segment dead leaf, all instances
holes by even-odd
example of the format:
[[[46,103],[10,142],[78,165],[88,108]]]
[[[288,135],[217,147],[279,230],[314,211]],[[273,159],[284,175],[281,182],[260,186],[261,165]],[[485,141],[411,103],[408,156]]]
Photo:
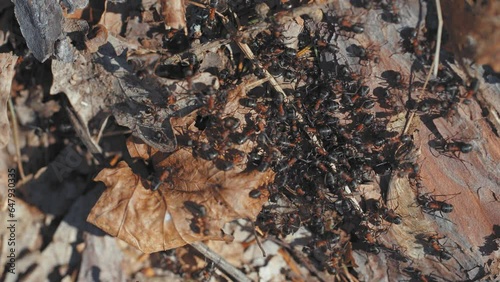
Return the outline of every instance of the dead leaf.
[[[10,130],[9,121],[7,113],[7,104],[10,97],[10,93],[12,81],[15,73],[15,64],[17,60],[17,56],[15,56],[11,53],[2,53],[0,56],[0,72],[2,79],[0,79],[0,130],[2,133],[0,136],[0,148],[5,147],[10,139]]]
[[[185,5],[184,0],[160,0],[163,15],[165,24],[167,28],[179,29],[184,29],[186,26],[186,21],[185,12],[186,8]]]
[[[120,162],[117,167],[102,170],[94,180],[104,182],[108,188],[93,208],[87,220],[110,234],[119,238],[147,253],[155,252],[179,247],[194,242],[206,240],[227,240],[228,236],[222,233],[221,228],[227,222],[240,218],[248,218],[254,220],[269,196],[265,186],[274,180],[274,172],[245,171],[242,166],[226,172],[217,169],[212,162],[193,157],[191,151],[179,150],[155,166],[156,171],[170,170],[170,177],[155,191],[151,191],[151,182],[135,174],[125,162]],[[261,189],[260,198],[250,198],[249,193],[254,189]],[[143,157],[149,155],[138,149],[137,153]]]

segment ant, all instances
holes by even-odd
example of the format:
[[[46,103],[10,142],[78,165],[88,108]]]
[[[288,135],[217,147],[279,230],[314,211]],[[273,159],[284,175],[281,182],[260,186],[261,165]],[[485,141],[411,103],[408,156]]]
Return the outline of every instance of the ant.
[[[394,245],[390,248],[388,247],[384,247],[383,249],[391,254],[390,255],[389,257],[395,260],[400,261],[406,263],[410,262],[411,260],[407,257],[406,252],[406,248],[402,247],[398,247],[398,245]]]
[[[411,276],[411,281],[429,282],[436,281],[433,277],[432,275],[426,275],[422,274],[422,271],[413,267],[407,267],[403,269],[403,272]]]
[[[441,196],[446,196],[444,195],[431,195],[430,193],[426,193],[418,196],[417,199],[418,204],[422,207],[423,211],[430,214],[434,214],[436,212],[445,213],[449,213],[453,211],[453,205],[445,202],[446,201],[440,201],[435,199],[437,198],[434,197]],[[458,193],[453,195],[450,199],[454,197],[461,193]]]
[[[201,233],[206,236],[210,234],[209,225],[209,220],[207,216],[207,211],[206,207],[202,205],[192,201],[186,201],[184,202],[184,206],[193,216],[190,226],[193,232],[197,233]]]
[[[359,59],[358,63],[362,65],[362,61],[369,62],[373,62],[377,65],[380,61],[379,53],[380,51],[380,46],[373,43],[369,45],[366,48],[359,45],[354,44],[350,46],[350,50],[352,54],[354,57],[358,57]]]
[[[340,31],[349,32],[356,34],[361,34],[365,31],[364,26],[362,23],[357,23],[350,20],[350,16],[346,15],[338,17],[338,19],[337,24],[340,30]],[[335,40],[337,40],[337,38],[340,33],[336,36]],[[351,14],[355,14],[353,13],[351,8]]]
[[[357,235],[362,238],[363,243],[367,244],[368,246],[367,251],[376,254],[380,253],[380,249],[378,245],[378,242],[376,238],[377,234],[377,231],[375,231],[370,228],[366,225],[361,225],[361,230],[357,230]]]
[[[462,153],[466,154],[472,152],[473,148],[472,144],[460,141],[456,141],[454,140],[451,142],[441,139],[442,140],[437,139],[439,140],[434,140],[429,142],[430,147],[434,149],[440,153],[440,154],[445,155],[449,157],[453,156],[459,159],[460,159],[460,154]],[[436,158],[437,156],[433,154]],[[449,155],[451,154],[452,156]]]
[[[387,3],[383,3],[382,2],[381,7],[384,11],[382,15],[382,19],[387,22],[390,23],[397,24],[401,22],[401,17],[399,14],[399,9],[396,5],[394,1],[390,0],[391,1],[387,1]]]
[[[436,233],[428,237],[427,240],[431,247],[434,253],[438,255],[441,261],[442,260],[450,260],[452,257],[451,253],[447,251],[439,241],[439,240],[444,239],[447,237],[443,235],[440,235]]]
[[[377,226],[381,225],[381,221],[380,218],[381,218],[390,223],[398,225],[402,223],[402,219],[401,215],[397,214],[394,209],[390,209],[387,207],[379,200],[369,199],[371,200],[367,200],[367,204],[368,204],[370,209],[372,210],[370,220],[375,226]]]
[[[407,78],[404,77],[400,72],[392,70],[389,70],[385,71],[381,74],[383,81],[384,79],[387,86],[387,89],[396,89],[401,90],[406,88],[407,86]]]
[[[467,105],[471,103],[471,101],[470,100],[479,89],[480,86],[479,81],[477,78],[473,78],[470,84],[467,88],[467,92],[465,94],[463,103]]]
[[[412,176],[418,175],[418,174],[420,171],[420,166],[418,163],[406,162],[399,165],[398,166],[398,171],[399,169],[398,176],[399,177],[403,177],[407,175]]]
[[[379,201],[375,203],[375,206],[382,214],[383,219],[391,223],[398,225],[402,223],[402,217],[398,214],[396,213],[394,209],[390,209],[385,206],[384,207],[380,201]]]

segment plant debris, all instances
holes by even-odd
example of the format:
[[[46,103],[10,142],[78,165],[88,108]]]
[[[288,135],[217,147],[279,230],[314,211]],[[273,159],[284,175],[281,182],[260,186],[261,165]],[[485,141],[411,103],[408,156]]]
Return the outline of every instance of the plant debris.
[[[1,71],[8,81],[0,83],[6,94],[0,95],[0,126],[9,125],[5,100],[12,99],[12,140],[2,152],[8,167],[18,167],[20,178],[16,195],[23,218],[32,218],[27,225],[40,231],[25,232],[19,239],[18,273],[14,274],[7,267],[2,278],[32,281],[40,277],[56,280],[132,280],[269,281],[472,280],[498,280],[499,170],[500,151],[498,87],[499,77],[495,63],[497,2],[459,1],[458,5],[439,5],[439,1],[220,1],[82,1],[0,4],[0,22],[16,14],[19,25],[0,28]],[[1,193],[1,200],[14,196]],[[50,255],[58,258],[45,262]]]

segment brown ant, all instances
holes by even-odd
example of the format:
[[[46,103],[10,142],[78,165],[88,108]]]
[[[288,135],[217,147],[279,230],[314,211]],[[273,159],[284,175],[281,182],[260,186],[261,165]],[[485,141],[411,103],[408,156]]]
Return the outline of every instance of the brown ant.
[[[406,162],[401,164],[398,167],[398,177],[403,177],[407,175],[410,175],[410,177],[416,175],[420,172],[420,166],[418,163]]]
[[[445,155],[445,156],[453,158],[454,157],[462,161],[460,158],[460,154],[462,153],[466,154],[472,152],[473,148],[472,144],[460,141],[452,140],[452,142],[448,142],[447,140],[439,139],[437,140],[433,140],[429,141],[429,146],[435,150],[441,155]],[[434,153],[432,154],[437,157]]]
[[[206,207],[202,205],[192,201],[186,201],[184,202],[184,206],[193,216],[190,226],[193,232],[198,233],[200,233],[206,236],[209,235],[210,230],[209,229],[209,221],[207,215],[207,211]]]
[[[354,45],[354,44],[350,46],[350,50],[352,54],[354,57],[358,57],[359,59],[358,63],[362,65],[362,61],[368,62],[372,62],[376,64],[380,63],[379,51],[380,53],[380,45],[377,45],[373,43],[365,47],[363,47],[358,45]]]
[[[338,17],[337,24],[339,30],[344,32],[357,34],[361,34],[363,33],[365,29],[363,24],[354,22],[349,18],[353,17],[349,15],[346,15]],[[341,34],[339,32],[336,36],[335,41],[339,37],[337,36]],[[355,14],[354,13],[351,7],[351,15]]]
[[[465,104],[469,104],[471,103],[470,99],[476,94],[479,89],[480,83],[479,85],[479,81],[477,78],[473,78],[471,81],[470,85],[467,88],[467,92],[465,93],[463,103]]]
[[[431,247],[433,251],[433,252],[439,256],[440,260],[450,260],[452,257],[451,253],[448,252],[439,241],[440,240],[446,238],[446,236],[442,235],[440,235],[436,233],[428,237],[427,240]]]
[[[406,249],[402,247],[398,247],[397,245],[393,245],[390,249],[389,247],[384,247],[383,249],[391,254],[389,257],[398,261],[405,262],[405,263],[410,262],[410,260],[407,256],[406,253]]]
[[[401,22],[401,17],[399,14],[399,8],[398,8],[393,0],[390,0],[386,2],[388,3],[383,3],[382,2],[381,7],[384,11],[382,15],[382,19],[387,22],[390,23],[397,24]]]
[[[384,80],[387,87],[387,89],[396,89],[401,90],[406,88],[408,83],[407,78],[403,76],[400,72],[392,70],[386,70],[388,71],[384,71],[381,75],[381,78]]]
[[[427,282],[436,281],[433,277],[432,275],[426,275],[422,274],[422,271],[413,267],[407,267],[403,269],[403,272],[409,275],[412,279],[411,281]]]
[[[440,212],[449,213],[453,211],[453,205],[448,203],[445,202],[447,201],[442,201],[436,200],[435,196],[436,197],[441,196],[446,196],[444,195],[432,195],[429,193],[424,193],[426,194],[422,194],[417,197],[417,201],[418,205],[422,207],[423,211],[430,214],[434,214],[436,212]],[[453,195],[454,196],[448,199],[450,199],[461,193],[458,193]]]
[[[370,219],[375,226],[379,226],[381,224],[380,219],[381,218],[390,223],[398,225],[402,223],[402,219],[401,215],[397,214],[394,209],[389,209],[388,207],[383,204],[381,200],[375,200],[371,199],[367,201],[367,203],[372,211],[371,210],[372,215]]]
[[[359,237],[361,238],[362,242],[368,245],[368,252],[370,252],[376,254],[380,253],[380,249],[378,245],[378,242],[376,238],[377,234],[377,231],[375,231],[370,228],[365,224],[361,224],[363,225],[360,225],[360,229],[356,232]]]

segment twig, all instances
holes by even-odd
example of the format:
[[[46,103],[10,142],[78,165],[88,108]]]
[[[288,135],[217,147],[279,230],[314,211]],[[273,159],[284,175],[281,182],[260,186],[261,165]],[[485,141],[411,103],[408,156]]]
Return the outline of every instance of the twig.
[[[439,56],[441,44],[441,40],[443,23],[442,13],[441,9],[440,0],[435,0],[438,19],[438,26],[436,42],[436,47],[434,59],[434,63],[433,76],[437,76],[438,72],[439,60]]]
[[[414,117],[415,113],[416,112],[411,112],[407,120],[406,121],[404,129],[401,135],[405,135],[407,132]],[[430,70],[426,77],[426,79],[422,88],[417,98],[417,101],[420,101],[420,98],[425,90],[430,79],[431,73],[432,73]],[[432,64],[430,69],[432,70],[435,65],[437,65],[436,62],[436,60],[434,60]],[[438,1],[440,0],[436,0]]]
[[[255,56],[247,44],[237,41],[236,43],[248,59],[255,62],[260,69],[262,69],[267,79],[270,83],[273,88],[283,96],[285,103],[287,98],[282,88],[273,76],[264,68],[262,66],[259,62],[255,60]]]
[[[279,245],[287,250],[294,258],[296,260],[303,266],[311,273],[317,277],[319,281],[327,281],[327,280],[322,273],[318,271],[302,253],[296,250],[289,244],[280,240],[280,239],[270,236],[268,239]]]
[[[267,255],[261,243],[259,237],[258,239],[258,235],[256,231],[256,227],[253,221],[249,219],[247,219],[251,222],[252,228],[253,233],[258,246],[260,249],[263,255],[263,257],[266,257]]]
[[[109,119],[110,115],[108,115],[105,119],[100,129],[95,142],[97,143],[95,144],[99,144],[100,141],[103,135],[103,133]]]
[[[218,268],[222,270],[233,278],[237,281],[248,282],[252,282],[248,277],[235,267],[229,263],[222,257],[213,251],[204,244],[200,242],[195,242],[190,244],[194,248],[207,258],[211,260]]]
[[[11,98],[9,98],[8,103],[8,104],[10,111],[12,120],[13,136],[14,141],[16,150],[17,160],[18,167],[22,182],[24,182],[25,176],[24,170],[22,165],[21,154],[18,137],[18,127],[17,118],[15,112],[14,106]]]
[[[295,279],[293,279],[293,281],[300,282],[304,281],[304,279],[301,273],[299,268],[298,268],[297,264],[293,259],[289,253],[285,248],[280,248],[278,251],[278,252],[283,258],[287,264],[290,268],[292,272],[296,275]]]

